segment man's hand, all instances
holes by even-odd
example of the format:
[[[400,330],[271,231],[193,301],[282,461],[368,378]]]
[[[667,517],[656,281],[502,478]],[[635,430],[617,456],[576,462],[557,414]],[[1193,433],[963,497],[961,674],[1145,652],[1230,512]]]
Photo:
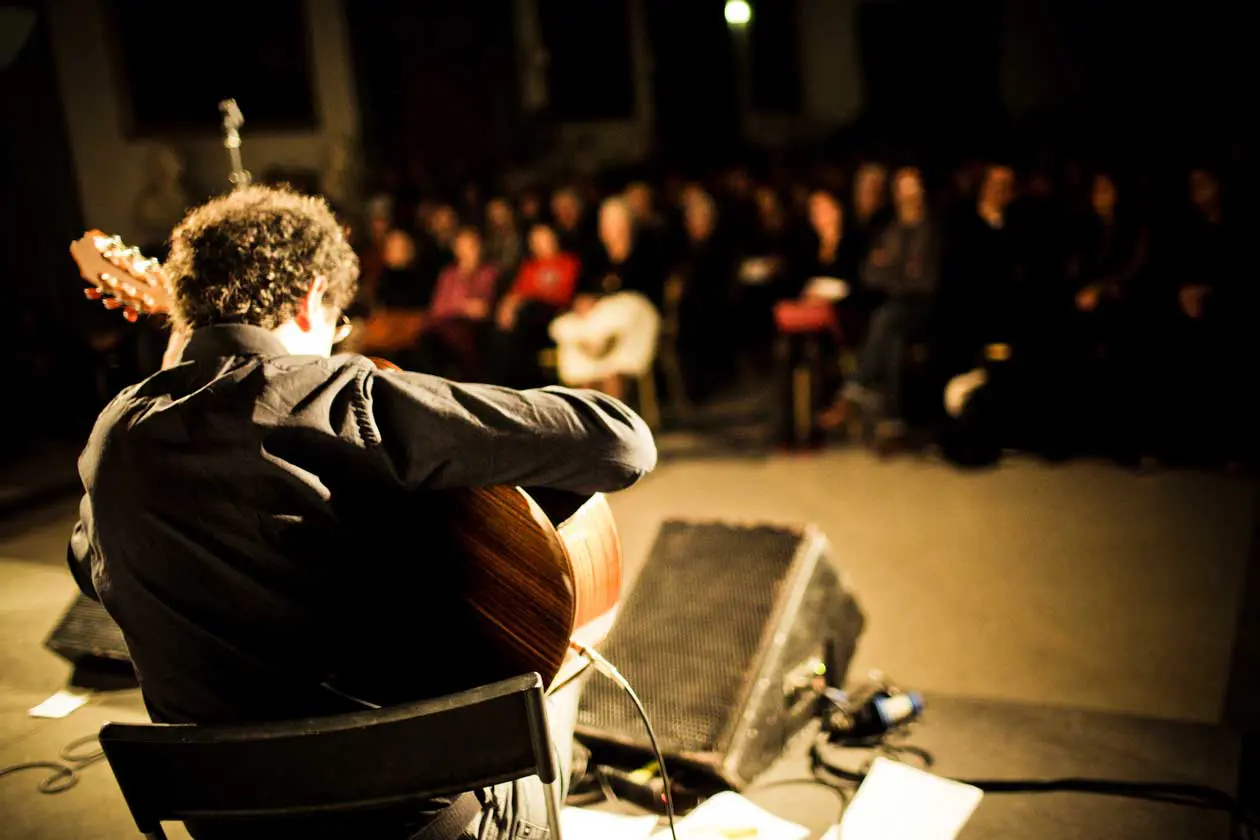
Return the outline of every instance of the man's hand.
[[[1080,290],[1075,297],[1075,302],[1078,309],[1084,312],[1092,312],[1097,308],[1101,295],[1101,287],[1094,285],[1090,285]]]
[[[499,329],[506,331],[510,330],[514,327],[518,310],[521,302],[520,295],[508,294],[501,302],[498,308],[496,319]]]
[[[1210,287],[1203,285],[1189,285],[1182,287],[1179,291],[1179,301],[1182,311],[1191,319],[1198,320],[1203,317],[1204,302],[1210,291]]]
[[[489,306],[485,301],[479,300],[468,300],[463,305],[463,314],[468,318],[474,320],[480,320],[486,318],[489,314]]]

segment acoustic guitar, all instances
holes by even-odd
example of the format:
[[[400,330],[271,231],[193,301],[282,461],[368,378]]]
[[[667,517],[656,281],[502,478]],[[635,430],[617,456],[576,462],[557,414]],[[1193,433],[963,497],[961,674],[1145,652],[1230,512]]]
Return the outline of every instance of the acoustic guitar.
[[[460,626],[471,626],[479,644],[487,645],[485,660],[497,663],[504,673],[486,674],[485,682],[535,670],[553,688],[564,683],[582,664],[570,655],[574,642],[593,647],[606,635],[616,615],[622,581],[621,552],[616,526],[603,494],[583,497],[541,490],[532,495],[519,488],[499,486],[445,492],[450,542],[461,564],[463,592],[453,593],[452,603],[467,612]],[[92,229],[69,248],[83,278],[90,284],[84,294],[134,322],[142,315],[162,315],[170,311],[172,290],[161,265],[118,239]],[[387,361],[373,360],[385,372],[399,370]]]

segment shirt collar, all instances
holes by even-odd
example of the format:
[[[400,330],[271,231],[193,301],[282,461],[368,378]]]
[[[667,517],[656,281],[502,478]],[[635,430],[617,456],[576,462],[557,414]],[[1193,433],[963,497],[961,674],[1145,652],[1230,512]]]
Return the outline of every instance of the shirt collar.
[[[221,324],[194,329],[180,357],[185,361],[203,361],[235,356],[254,356],[271,357],[291,355],[283,343],[269,330],[252,325],[234,324]]]

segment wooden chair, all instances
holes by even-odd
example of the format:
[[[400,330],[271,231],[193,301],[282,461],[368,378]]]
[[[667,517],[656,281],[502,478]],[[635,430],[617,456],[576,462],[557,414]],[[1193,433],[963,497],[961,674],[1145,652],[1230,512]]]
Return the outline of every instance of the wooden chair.
[[[794,438],[799,445],[807,445],[813,440],[815,431],[814,409],[818,394],[817,372],[821,361],[820,339],[823,335],[830,334],[839,337],[841,331],[831,302],[804,299],[782,301],[775,305],[774,316],[782,352],[787,353],[787,343],[793,335],[801,335],[804,343],[801,358],[793,368],[791,374],[792,413]]]

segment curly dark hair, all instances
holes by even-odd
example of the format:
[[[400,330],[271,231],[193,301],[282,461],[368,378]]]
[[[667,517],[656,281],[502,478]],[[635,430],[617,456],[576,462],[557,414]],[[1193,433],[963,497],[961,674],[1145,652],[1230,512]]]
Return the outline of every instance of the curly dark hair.
[[[321,197],[302,195],[287,187],[254,186],[240,188],[190,211],[171,234],[169,257],[164,266],[173,288],[173,318],[178,328],[189,329],[221,323],[238,323],[273,328],[292,318],[316,277],[326,278],[325,304],[338,311],[346,309],[357,293],[359,261],[327,202]]]

